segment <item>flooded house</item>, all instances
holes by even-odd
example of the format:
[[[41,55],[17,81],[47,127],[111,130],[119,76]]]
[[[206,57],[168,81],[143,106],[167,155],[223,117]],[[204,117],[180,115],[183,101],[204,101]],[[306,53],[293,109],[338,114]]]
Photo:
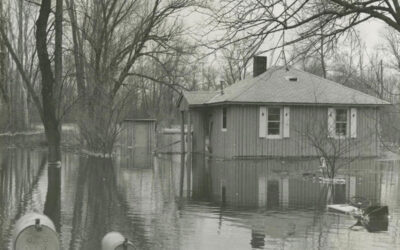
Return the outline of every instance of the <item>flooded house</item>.
[[[340,154],[340,156],[378,156],[380,151],[379,132],[379,113],[388,102],[362,92],[292,67],[276,67],[266,70],[266,57],[255,57],[253,67],[253,77],[247,78],[225,88],[215,91],[193,91],[183,92],[178,104],[181,112],[189,117],[188,122],[192,128],[192,152],[228,159],[235,158],[321,156],[321,149],[330,154]]]

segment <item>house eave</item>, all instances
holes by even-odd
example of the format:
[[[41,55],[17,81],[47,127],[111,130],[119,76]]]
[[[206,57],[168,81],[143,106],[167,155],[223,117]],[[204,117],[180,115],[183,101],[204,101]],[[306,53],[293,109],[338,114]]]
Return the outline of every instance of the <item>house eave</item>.
[[[363,107],[381,107],[391,105],[391,103],[374,103],[376,104],[369,103],[371,104],[365,103],[310,103],[288,102],[237,102],[225,101],[223,102],[208,103],[198,104],[190,104],[189,107],[192,108],[211,107],[215,106],[232,105],[247,105],[258,106],[262,105],[273,106],[280,106],[284,105],[291,106],[342,106]]]

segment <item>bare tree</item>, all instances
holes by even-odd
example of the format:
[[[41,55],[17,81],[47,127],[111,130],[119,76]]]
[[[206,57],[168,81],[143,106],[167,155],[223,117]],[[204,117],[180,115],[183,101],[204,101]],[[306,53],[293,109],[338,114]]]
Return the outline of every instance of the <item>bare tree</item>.
[[[18,58],[27,73],[28,78],[32,78],[35,70],[35,53],[34,44],[32,40],[33,32],[31,28],[34,21],[34,17],[31,11],[31,6],[25,4],[25,1],[17,1],[13,2],[2,2],[2,28],[8,36]],[[6,74],[6,80],[2,83],[3,97],[8,100],[5,104],[7,107],[8,112],[3,117],[4,120],[8,120],[3,129],[15,131],[21,131],[29,129],[29,108],[27,91],[24,85],[23,81],[19,72],[12,61],[9,61],[4,67],[4,74]],[[3,41],[2,45],[4,50],[4,60],[8,59],[5,43]]]
[[[141,115],[145,117],[154,117],[168,125],[171,124],[179,118],[176,108],[176,102],[179,97],[182,90],[187,90],[199,87],[198,83],[202,80],[196,79],[201,72],[195,56],[196,51],[196,47],[184,41],[179,41],[174,45],[174,51],[166,54],[160,54],[155,61],[153,58],[145,57],[141,58],[135,71],[132,75],[132,84],[126,84],[130,86],[140,86],[138,90],[140,92],[136,108],[138,108],[136,115]]]
[[[59,107],[63,106],[59,97],[61,96],[60,92],[62,88],[55,81],[50,56],[48,50],[50,46],[48,43],[49,35],[49,20],[51,12],[51,0],[43,0],[40,5],[39,14],[36,23],[35,43],[36,47],[41,79],[40,84],[40,96],[35,90],[34,82],[30,77],[9,39],[5,30],[1,29],[0,31],[2,39],[21,76],[27,90],[39,114],[44,125],[46,138],[48,143],[49,155],[48,160],[51,162],[56,162],[61,160],[60,143],[61,138],[60,129],[60,122],[64,113],[64,109]],[[60,55],[61,46],[59,45],[54,47],[55,54]],[[58,22],[63,21],[59,18],[56,18]],[[57,5],[63,2],[61,1],[57,1]],[[55,32],[60,36],[61,32]]]
[[[299,143],[303,143],[305,142],[311,146],[319,156],[323,157],[326,162],[326,169],[323,170],[324,177],[333,179],[337,174],[338,170],[348,165],[353,161],[361,157],[361,151],[368,147],[371,141],[375,141],[373,136],[376,135],[376,126],[372,126],[366,131],[361,131],[357,134],[357,138],[351,138],[351,131],[348,123],[336,124],[336,118],[333,119],[334,123],[328,123],[327,116],[323,115],[326,109],[322,108],[315,108],[308,111],[308,117],[312,117],[310,119],[304,120],[304,124],[294,129],[299,137]],[[370,114],[359,110],[358,115],[363,117]],[[370,119],[372,125],[376,121],[375,117],[366,117],[362,119]],[[343,109],[342,116],[344,118],[349,115],[345,109]]]
[[[399,32],[400,30],[400,6],[398,1],[386,1],[382,0],[364,1],[352,1],[334,0],[330,1],[316,0],[304,0],[282,1],[275,0],[253,1],[242,1],[226,0],[220,2],[220,8],[212,14],[216,23],[215,29],[221,32],[225,32],[222,40],[218,39],[214,41],[213,48],[219,48],[240,40],[249,40],[256,44],[271,41],[268,48],[263,49],[267,51],[308,39],[313,38],[323,39],[322,45],[329,40],[334,39],[355,26],[370,19],[376,19],[382,21]],[[274,40],[285,40],[280,43],[273,43]],[[288,35],[282,37],[285,32]],[[277,36],[282,38],[277,39]]]
[[[28,113],[27,100],[27,96],[26,89],[24,88],[21,76],[19,72],[15,70],[15,75],[14,82],[11,86],[13,96],[12,97],[13,102],[12,109],[12,114],[18,113],[18,116],[14,115],[11,116],[11,128],[18,130],[27,130],[29,121]],[[17,21],[18,25],[17,48],[16,52],[18,57],[21,62],[24,62],[24,59],[26,47],[24,49],[24,44],[26,36],[26,25],[29,21],[25,13],[25,8],[23,0],[19,0],[17,6]]]
[[[231,44],[221,49],[222,51],[222,63],[223,75],[222,77],[227,84],[227,85],[231,85],[238,81],[239,81],[245,78],[247,73],[247,68],[253,57],[259,48],[260,44],[257,46],[253,46],[247,41],[242,40]]]
[[[50,59],[48,52],[47,38],[48,38],[47,32],[48,26],[49,16],[51,12],[51,0],[42,0],[37,21],[36,22],[36,47],[38,55],[39,65],[41,76],[42,113],[41,115],[45,130],[46,138],[49,145],[49,161],[52,162],[61,160],[61,153],[60,149],[61,137],[61,117],[57,110],[60,105],[57,98],[58,98],[60,87],[61,89],[59,76],[62,67],[60,58],[62,55],[61,39],[62,31],[56,30],[62,28],[62,1],[56,1],[56,16],[55,20],[56,38],[56,46],[54,47],[55,55],[57,79],[54,76]]]
[[[9,113],[10,102],[9,93],[8,89],[9,87],[7,83],[8,79],[7,68],[8,67],[7,62],[7,53],[5,45],[1,38],[0,47],[0,115],[2,118],[0,121],[0,131],[8,128],[9,122],[9,117],[10,111]],[[7,30],[7,26],[5,14],[3,9],[4,7],[3,1],[0,1],[0,26],[2,30]]]
[[[91,151],[106,153],[111,153],[118,131],[118,125],[125,116],[123,107],[126,103],[128,92],[122,90],[126,83],[134,81],[133,76],[137,75],[137,63],[141,57],[150,57],[156,60],[160,54],[171,52],[170,41],[180,34],[181,30],[176,13],[182,9],[194,4],[194,1],[184,0],[163,1],[159,0],[151,1],[100,1],[72,1],[66,0],[67,5],[73,41],[73,47],[76,70],[75,69],[80,109],[79,122],[80,132],[87,148]]]
[[[355,30],[350,30],[346,35],[344,39],[334,36],[330,38],[325,38],[324,31],[321,27],[321,31],[314,37],[308,38],[298,42],[292,45],[292,52],[290,56],[289,62],[300,62],[302,68],[306,71],[322,77],[325,79],[329,77],[328,70],[332,70],[337,61],[331,59],[338,53],[338,46],[343,46],[343,40],[348,40],[352,41],[357,40],[357,36]]]
[[[215,90],[217,87],[217,80],[219,72],[217,68],[213,65],[211,64],[204,65],[204,63],[203,62],[201,72],[202,70],[202,84],[203,82],[202,89],[205,90]]]

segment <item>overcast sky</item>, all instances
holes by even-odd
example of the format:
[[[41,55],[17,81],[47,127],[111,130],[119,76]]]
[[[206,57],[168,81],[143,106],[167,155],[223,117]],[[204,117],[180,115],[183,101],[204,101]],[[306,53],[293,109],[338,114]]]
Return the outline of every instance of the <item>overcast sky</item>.
[[[370,20],[359,25],[358,25],[357,29],[359,30],[362,40],[365,44],[368,51],[371,51],[378,46],[383,42],[382,36],[384,31],[387,26],[386,24],[380,21],[374,20]],[[185,18],[186,25],[191,27],[192,32],[194,29],[194,33],[198,35],[202,33],[206,26],[204,25],[210,21],[208,16],[194,12],[190,11],[190,12],[186,13]]]
[[[360,35],[362,39],[366,44],[366,45],[369,50],[373,49],[376,45],[379,45],[382,41],[382,33],[385,29],[386,25],[380,21],[379,21],[373,20],[375,21],[369,21],[362,24],[358,27],[359,31],[360,31]]]

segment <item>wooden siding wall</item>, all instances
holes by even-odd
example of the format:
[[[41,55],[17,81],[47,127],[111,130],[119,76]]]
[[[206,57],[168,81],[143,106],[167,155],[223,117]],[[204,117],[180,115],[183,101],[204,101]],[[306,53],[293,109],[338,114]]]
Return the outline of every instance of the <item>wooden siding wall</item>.
[[[205,144],[206,130],[208,127],[208,121],[205,110],[200,109],[193,109],[195,110],[190,110],[190,117],[193,128],[192,143],[192,147],[193,153],[204,153],[205,151]]]
[[[118,142],[120,146],[120,155],[124,157],[120,159],[123,166],[127,168],[132,167],[139,167],[144,168],[151,167],[153,158],[152,153],[155,148],[156,140],[155,121],[137,121],[123,121],[121,131],[119,135]]]
[[[157,147],[156,152],[159,153],[175,154],[176,153],[180,154],[181,152],[181,130],[179,129],[170,129],[172,130],[163,131],[163,130],[158,133],[157,134]],[[185,141],[185,150],[187,150],[188,149],[187,144],[187,139]],[[185,138],[187,138],[187,133],[185,131]]]
[[[155,130],[155,121],[143,121],[137,120],[139,121],[123,121],[120,133],[118,137],[118,143],[121,145],[131,147],[146,147],[150,149],[148,150],[154,149],[156,143],[155,139],[156,135]],[[141,138],[134,138],[139,137]]]
[[[208,110],[210,115],[200,117],[200,111],[196,111],[194,119],[194,133],[193,140],[199,141],[201,136],[204,136],[204,126],[207,118],[212,120],[213,124],[211,135],[211,140],[212,154],[217,157],[229,158],[238,157],[276,157],[319,156],[314,146],[311,145],[309,140],[302,134],[317,124],[320,127],[327,129],[327,107],[317,107],[295,106],[290,107],[290,138],[275,139],[259,138],[259,106],[239,105],[229,105],[227,111],[227,131],[222,131],[222,107],[215,107]],[[341,139],[340,142],[351,143],[355,146],[349,151],[348,156],[375,156],[379,154],[379,148],[378,137],[376,132],[377,124],[377,109],[373,108],[358,108],[357,127],[357,138],[351,139]],[[196,147],[200,151],[202,145],[197,142]]]

